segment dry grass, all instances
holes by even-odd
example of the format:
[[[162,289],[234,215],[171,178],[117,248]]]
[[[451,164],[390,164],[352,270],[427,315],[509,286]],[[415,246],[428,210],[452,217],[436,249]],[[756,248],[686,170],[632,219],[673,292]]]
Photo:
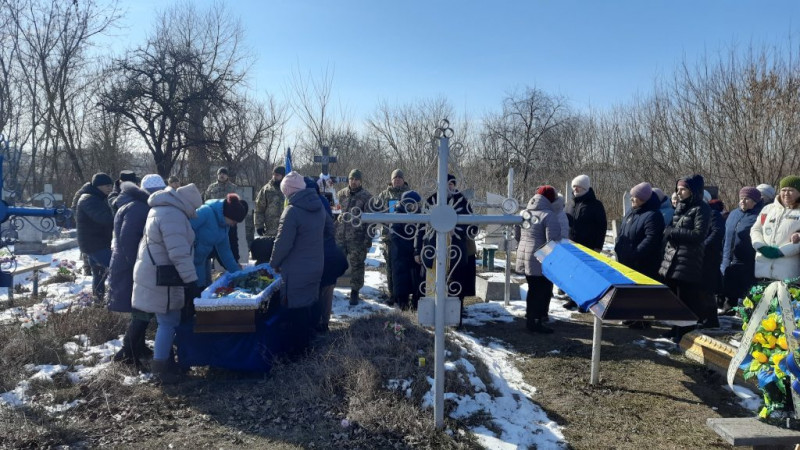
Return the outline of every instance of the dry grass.
[[[105,342],[116,337],[123,333],[127,322],[127,316],[111,313],[104,309],[90,308],[77,308],[58,314],[52,314],[46,322],[29,328],[22,328],[17,324],[0,326],[0,388],[4,391],[14,388],[19,380],[24,378],[26,364],[54,364],[71,365],[74,358],[66,353],[64,343],[74,341],[76,335],[86,335],[92,345]]]
[[[12,410],[0,407],[0,435],[4,436],[3,446],[20,447],[68,445],[77,447],[148,445],[163,446],[173,442],[190,442],[199,447],[241,446],[263,448],[478,448],[468,432],[449,433],[434,429],[431,410],[421,410],[422,397],[432,389],[427,378],[433,378],[433,335],[415,324],[410,312],[357,319],[348,325],[335,325],[331,332],[317,339],[308,354],[296,361],[278,361],[268,376],[241,374],[204,368],[194,369],[189,379],[176,386],[160,388],[151,384],[122,385],[122,377],[135,374],[129,367],[115,364],[85,384],[74,386],[64,376],[55,376],[53,382],[34,382],[28,392],[37,399],[32,405]],[[0,328],[1,359],[0,376],[6,391],[31,374],[23,369],[24,364],[60,363],[73,364],[62,345],[80,334],[88,335],[94,344],[116,337],[124,328],[125,317],[110,314],[103,310],[87,308],[52,317],[46,325],[27,330],[11,327]],[[447,373],[446,391],[474,394],[462,367]],[[445,420],[447,428],[456,430],[480,423],[491,428],[491,418],[479,413],[462,421]],[[63,413],[47,414],[43,405],[56,405],[78,399],[86,403]],[[390,389],[388,380],[407,380],[408,390]],[[388,321],[402,325],[400,339],[384,325]],[[486,369],[479,361],[471,361],[483,376],[485,384],[491,385]],[[418,366],[419,355],[425,356],[428,362],[423,368]],[[449,346],[452,356],[461,350]],[[347,419],[350,425],[342,426],[342,419]]]

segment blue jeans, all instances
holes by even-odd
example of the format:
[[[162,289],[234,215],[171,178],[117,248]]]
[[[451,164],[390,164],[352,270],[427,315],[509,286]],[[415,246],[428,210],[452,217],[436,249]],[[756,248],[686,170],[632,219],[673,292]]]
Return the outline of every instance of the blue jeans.
[[[155,338],[153,359],[157,360],[166,360],[170,355],[175,335],[175,328],[179,325],[181,317],[181,310],[174,310],[166,313],[157,313],[156,318],[158,323]]]
[[[92,290],[95,300],[102,300],[105,296],[105,283],[112,253],[110,248],[99,250],[87,255],[90,265],[92,276]]]

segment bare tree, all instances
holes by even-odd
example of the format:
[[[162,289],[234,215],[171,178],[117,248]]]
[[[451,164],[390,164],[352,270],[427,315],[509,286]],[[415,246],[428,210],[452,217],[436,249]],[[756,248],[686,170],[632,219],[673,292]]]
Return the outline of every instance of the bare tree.
[[[162,176],[167,176],[184,151],[189,150],[202,156],[190,166],[197,178],[207,169],[206,148],[209,143],[207,128],[210,111],[223,111],[236,104],[236,90],[243,82],[249,65],[248,58],[241,49],[242,28],[238,20],[232,18],[220,2],[201,12],[188,3],[183,3],[165,11],[159,19],[154,32],[147,40],[146,44],[132,51],[125,58],[115,61],[113,68],[115,79],[114,85],[102,95],[102,105],[107,111],[120,114],[126,118],[127,125],[141,137],[152,155],[158,171]]]

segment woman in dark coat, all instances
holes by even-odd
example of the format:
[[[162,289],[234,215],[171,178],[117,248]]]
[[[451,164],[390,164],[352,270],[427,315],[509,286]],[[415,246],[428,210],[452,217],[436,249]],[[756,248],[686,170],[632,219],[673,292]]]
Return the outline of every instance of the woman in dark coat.
[[[678,201],[672,222],[664,231],[665,250],[659,273],[673,293],[697,315],[701,321],[706,318],[707,308],[703,303],[702,276],[704,249],[704,242],[708,234],[711,212],[710,207],[703,200],[704,181],[701,175],[696,174],[677,181],[676,186]],[[688,329],[675,327],[667,336],[679,340]]]
[[[116,197],[112,206],[117,212],[114,219],[114,235],[109,273],[108,306],[109,310],[116,312],[131,313],[131,321],[123,339],[123,347],[115,356],[113,360],[140,365],[139,358],[152,356],[152,352],[145,344],[146,331],[153,314],[132,309],[131,300],[133,285],[133,272],[139,244],[144,233],[144,228],[150,207],[147,202],[150,195],[166,187],[162,178],[156,174],[149,174],[142,179],[142,188],[137,187],[133,182],[123,182],[120,186],[120,194]]]
[[[658,196],[652,189],[649,183],[640,183],[630,190],[632,208],[623,220],[615,246],[615,252],[619,262],[651,278],[657,278],[662,258],[662,243],[664,228],[664,221]],[[623,322],[631,328],[643,329],[650,326],[650,322],[635,321]]]
[[[336,244],[335,235],[335,227],[329,201],[320,193],[318,183],[311,178],[305,177],[306,189],[312,189],[319,197],[325,212],[325,223],[323,233],[323,251],[324,255],[323,272],[320,280],[319,297],[316,307],[312,320],[316,325],[316,331],[324,332],[328,331],[335,285],[338,278],[345,273],[349,266],[346,256]],[[319,321],[313,318],[319,316]]]
[[[615,251],[619,262],[651,278],[657,277],[662,258],[662,241],[665,224],[661,212],[657,194],[653,192],[651,186],[647,183],[641,183],[631,188],[631,198],[632,208],[622,221],[621,227],[615,247]]]
[[[761,194],[755,187],[744,187],[739,192],[739,207],[729,213],[725,226],[725,235],[723,247],[722,260],[720,268],[723,276],[722,296],[724,300],[721,306],[725,315],[733,313],[732,307],[738,306],[739,299],[743,298],[752,285],[755,284],[755,253],[750,236],[750,231],[764,206]]]
[[[713,199],[708,203],[711,211],[709,230],[704,243],[704,250],[702,280],[702,290],[703,294],[702,303],[705,309],[704,318],[700,324],[701,328],[719,328],[719,323],[717,314],[716,295],[721,285],[721,273],[719,269],[722,259],[722,251],[725,228],[725,221],[722,216],[723,203],[717,199]]]
[[[476,234],[477,226],[457,225],[451,234],[450,243],[450,254],[449,269],[447,279],[449,296],[457,296],[461,304],[460,311],[459,328],[462,324],[463,312],[463,301],[466,295],[474,295],[475,285],[474,268],[469,268],[470,260],[467,249],[467,240]],[[426,227],[422,227],[415,240],[415,260],[424,266],[429,270],[433,268],[435,251],[422,251],[426,248],[436,249],[436,233],[425,231]],[[464,196],[456,188],[456,178],[448,173],[448,194],[447,203],[451,205],[458,215],[468,215],[473,213],[472,207]],[[437,194],[435,193],[425,200],[429,208],[433,208],[437,203]]]
[[[313,317],[313,306],[318,299],[320,283],[324,268],[324,229],[326,222],[326,213],[318,195],[314,190],[306,188],[305,180],[298,172],[292,171],[284,177],[281,183],[281,190],[289,202],[281,216],[270,264],[275,271],[281,274],[283,280],[281,305],[284,309],[285,319],[285,333],[291,333],[290,341],[293,345],[289,355],[297,355],[307,347],[312,327],[318,323],[319,316]]]
[[[419,225],[415,224],[393,224],[389,243],[391,248],[390,253],[392,260],[391,264],[393,289],[398,306],[404,310],[410,307],[416,311],[420,295],[420,285],[422,281],[421,272],[421,265],[415,261],[414,246],[414,241]],[[419,211],[419,203],[422,197],[415,191],[408,191],[403,193],[400,200],[395,209],[395,213],[415,213]],[[409,296],[412,300],[409,306]]]

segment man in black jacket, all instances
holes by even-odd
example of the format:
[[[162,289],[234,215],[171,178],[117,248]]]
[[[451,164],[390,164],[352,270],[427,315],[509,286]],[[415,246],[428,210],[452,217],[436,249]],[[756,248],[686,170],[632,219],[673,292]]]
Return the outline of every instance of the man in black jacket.
[[[108,204],[107,199],[113,188],[114,181],[106,173],[98,173],[93,176],[90,185],[86,186],[76,204],[77,235],[79,247],[82,253],[86,254],[90,264],[92,275],[92,286],[94,301],[98,304],[102,304],[105,293],[105,279],[110,262],[111,254],[111,243],[113,231],[113,214]]]

